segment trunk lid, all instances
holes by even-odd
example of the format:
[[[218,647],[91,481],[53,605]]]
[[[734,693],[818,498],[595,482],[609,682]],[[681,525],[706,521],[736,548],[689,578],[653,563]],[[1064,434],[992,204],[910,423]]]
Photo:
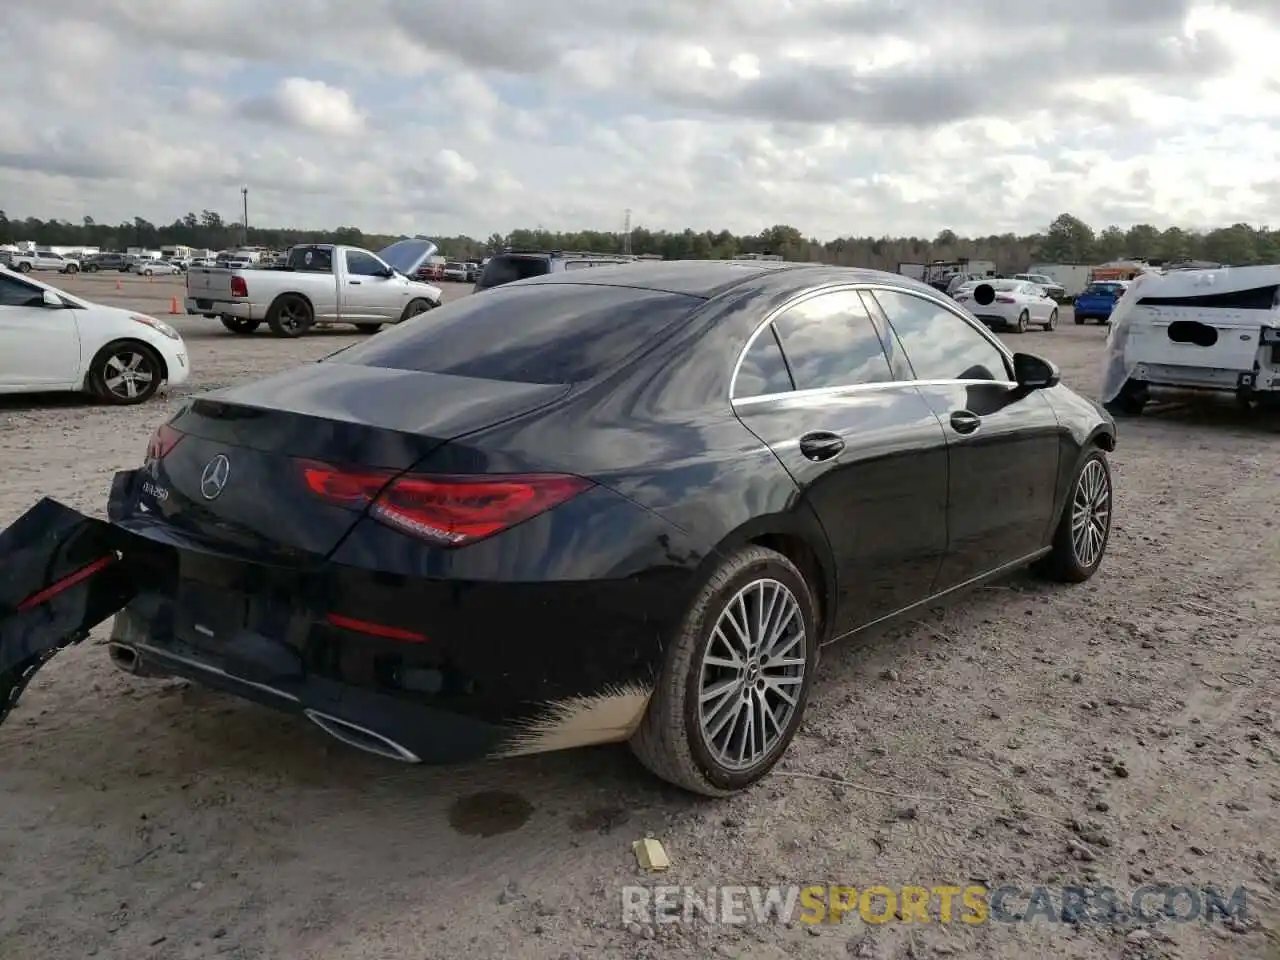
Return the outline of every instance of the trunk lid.
[[[449,440],[544,406],[568,392],[569,387],[500,382],[326,362],[284,372],[266,380],[222,390],[191,401],[169,424],[183,435],[150,469],[140,486],[135,508],[216,550],[258,561],[293,566],[319,563],[336,548],[364,512],[323,502],[308,491],[302,461],[402,472]]]
[[[231,298],[231,277],[235,271],[224,268],[192,267],[187,271],[186,284],[188,298],[226,300]]]

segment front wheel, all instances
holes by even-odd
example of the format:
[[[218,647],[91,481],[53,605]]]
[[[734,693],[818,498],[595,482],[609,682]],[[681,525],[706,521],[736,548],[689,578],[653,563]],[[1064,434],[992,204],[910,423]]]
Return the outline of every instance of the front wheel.
[[[1070,583],[1081,583],[1091,578],[1100,566],[1108,544],[1111,525],[1113,491],[1111,473],[1106,455],[1101,449],[1092,449],[1078,469],[1054,536],[1052,550],[1038,566],[1038,571],[1049,579]]]
[[[92,264],[85,268],[87,272],[91,273],[95,273],[99,271],[99,266]]]
[[[663,671],[657,681],[644,716],[630,743],[641,763],[659,777],[692,792],[708,796],[726,796],[750,786],[766,776],[782,756],[798,728],[817,667],[819,642],[814,592],[792,561],[774,551],[752,545],[731,556],[708,578],[669,642]]]
[[[1104,405],[1106,410],[1114,415],[1130,417],[1136,417],[1141,415],[1149,399],[1149,393],[1145,383],[1131,379],[1125,382],[1117,396],[1111,401]]]
[[[1029,325],[1029,315],[1027,311],[1023,311],[1018,317],[1015,330],[1020,334],[1026,333]]]
[[[226,315],[220,317],[221,324],[230,332],[240,335],[248,335],[253,333],[259,328],[261,321],[253,319],[243,318]]]
[[[19,264],[18,271],[24,274],[31,272],[32,266],[28,263],[24,262]]]
[[[1055,308],[1049,316],[1048,320],[1044,327],[1045,331],[1053,331],[1056,327],[1058,320],[1058,312]]]
[[[408,304],[402,313],[401,322],[402,322],[427,312],[437,307],[439,305],[432,301],[424,299],[415,299]]]
[[[163,378],[163,366],[159,357],[152,348],[139,342],[125,341],[109,344],[103,348],[93,360],[90,369],[90,386],[93,393],[106,402],[116,405],[130,405],[142,403],[151,398],[159,388]]]

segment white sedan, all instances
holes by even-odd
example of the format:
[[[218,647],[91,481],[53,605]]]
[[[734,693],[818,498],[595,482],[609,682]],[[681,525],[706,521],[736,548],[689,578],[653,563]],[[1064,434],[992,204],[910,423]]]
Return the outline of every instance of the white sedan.
[[[171,386],[184,382],[190,374],[188,354],[181,336],[167,323],[146,315],[87,301],[0,266],[0,394],[73,391],[88,392],[112,404],[127,405],[148,401],[166,380]]]
[[[1056,327],[1058,319],[1058,303],[1046,295],[1044,288],[1036,284],[1016,279],[993,279],[965,285],[955,292],[955,300],[963,305],[988,327],[1010,329],[1023,334],[1031,324],[1041,325],[1048,332]]]
[[[132,269],[137,273],[144,276],[161,275],[172,275],[182,272],[180,267],[174,263],[162,260],[140,260],[132,265]]]

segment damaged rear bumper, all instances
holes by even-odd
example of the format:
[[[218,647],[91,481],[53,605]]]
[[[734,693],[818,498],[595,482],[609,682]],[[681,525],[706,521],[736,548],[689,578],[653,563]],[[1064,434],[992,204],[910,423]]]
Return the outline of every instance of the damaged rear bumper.
[[[333,591],[328,569],[288,569],[225,556],[139,514],[134,509],[143,471],[128,471],[115,475],[106,521],[88,517],[56,501],[45,498],[0,534],[0,724],[7,717],[36,672],[60,651],[79,642],[114,614],[110,648],[115,665],[136,673],[181,677],[265,706],[304,717],[347,745],[395,760],[439,764],[530,753],[626,738],[647,706],[648,688],[607,689],[607,694],[539,702],[539,678],[530,675],[519,696],[477,706],[473,691],[506,676],[499,660],[488,675],[462,678],[446,652],[436,670],[406,669],[393,685],[379,674],[380,663],[413,665],[412,656],[427,654],[422,645],[344,634],[345,629],[325,622],[322,603]],[[410,675],[434,674],[436,688],[410,687]]]
[[[109,523],[87,517],[47,497],[0,533],[0,723],[6,718],[35,673],[60,650],[83,640],[90,630],[124,607],[136,595],[132,578],[122,556],[129,535]]]

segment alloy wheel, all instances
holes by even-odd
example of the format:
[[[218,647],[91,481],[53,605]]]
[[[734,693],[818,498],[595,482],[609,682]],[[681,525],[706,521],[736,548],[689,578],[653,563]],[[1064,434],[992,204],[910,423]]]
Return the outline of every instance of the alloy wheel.
[[[791,723],[805,679],[809,639],[799,601],[785,584],[773,579],[759,579],[740,589],[722,610],[703,653],[699,682],[698,721],[703,744],[717,763],[732,771],[752,769],[772,753]]]
[[[1106,471],[1101,461],[1095,458],[1086,463],[1077,482],[1072,505],[1072,545],[1078,562],[1085,568],[1091,568],[1099,562],[1108,537],[1111,514],[1111,485]]]
[[[292,332],[300,330],[303,326],[305,318],[305,309],[299,302],[291,300],[281,304],[279,311],[279,322],[281,327],[286,330]]]
[[[127,400],[134,400],[149,390],[157,374],[152,362],[143,352],[127,349],[123,349],[109,357],[103,368],[103,383],[108,391],[115,396]]]

